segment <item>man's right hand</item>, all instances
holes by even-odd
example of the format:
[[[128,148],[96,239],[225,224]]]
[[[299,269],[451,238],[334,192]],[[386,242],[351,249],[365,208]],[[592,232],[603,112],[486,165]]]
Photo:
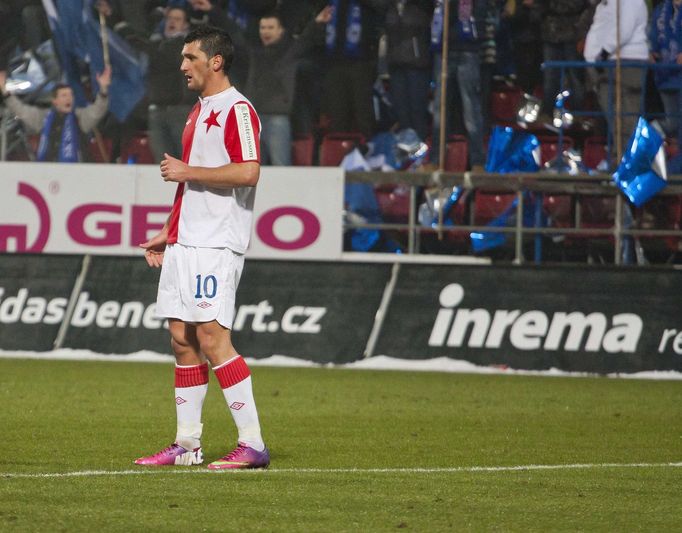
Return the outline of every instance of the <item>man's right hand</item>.
[[[8,94],[7,93],[5,87],[6,83],[7,75],[6,71],[2,70],[0,70],[0,92],[4,95]]]
[[[168,230],[166,225],[160,233],[143,243],[139,245],[141,248],[145,249],[145,258],[149,266],[157,268],[161,267],[168,237]]]

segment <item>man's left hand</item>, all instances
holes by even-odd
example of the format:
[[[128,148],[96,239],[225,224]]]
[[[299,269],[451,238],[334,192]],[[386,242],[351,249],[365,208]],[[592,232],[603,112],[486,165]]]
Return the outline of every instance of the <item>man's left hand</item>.
[[[111,66],[107,65],[102,72],[96,75],[96,79],[99,86],[100,90],[103,94],[107,94],[108,89],[111,83]]]
[[[161,175],[165,181],[169,181],[181,183],[188,181],[189,175],[189,166],[181,160],[173,157],[166,153],[164,153],[164,159],[160,162]]]

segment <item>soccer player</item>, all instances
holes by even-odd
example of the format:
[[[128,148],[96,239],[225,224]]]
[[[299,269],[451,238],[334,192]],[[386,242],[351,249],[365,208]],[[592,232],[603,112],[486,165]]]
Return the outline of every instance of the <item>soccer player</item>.
[[[263,468],[269,465],[269,453],[262,439],[248,365],[231,344],[231,331],[235,307],[235,294],[239,281],[250,236],[255,189],[260,173],[259,118],[249,101],[231,85],[228,75],[234,52],[231,39],[224,30],[201,25],[184,38],[181,69],[186,78],[188,87],[200,93],[199,101],[190,112],[183,135],[182,161],[166,153],[160,165],[162,179],[178,183],[171,215],[159,234],[142,244],[148,264],[153,267],[162,267],[157,298],[157,314],[168,319],[172,348],[176,358],[175,377],[175,397],[177,420],[177,437],[170,446],[153,455],[135,460],[139,465],[194,465],[204,462],[200,441],[202,432],[201,412],[208,385],[208,362],[217,377],[238,431],[238,447],[222,458],[209,464],[208,469]]]

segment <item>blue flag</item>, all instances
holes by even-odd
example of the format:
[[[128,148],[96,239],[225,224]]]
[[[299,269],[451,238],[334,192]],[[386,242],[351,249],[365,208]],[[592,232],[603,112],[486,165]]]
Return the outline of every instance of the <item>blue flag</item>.
[[[90,74],[93,90],[96,94],[99,88],[95,78],[95,73],[101,73],[104,69],[103,49],[99,22],[94,18],[92,10],[92,0],[42,0],[52,30],[54,43],[57,50],[66,80],[73,89],[77,106],[84,106],[88,103],[81,81],[81,73],[83,69]],[[136,53],[119,35],[106,28],[112,72],[112,80],[109,90],[109,111],[120,121],[124,121],[145,94],[145,78],[148,61],[146,56]]]

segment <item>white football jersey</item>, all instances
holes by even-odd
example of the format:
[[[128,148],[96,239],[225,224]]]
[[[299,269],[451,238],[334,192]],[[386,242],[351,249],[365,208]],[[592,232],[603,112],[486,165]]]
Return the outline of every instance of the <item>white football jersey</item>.
[[[189,182],[178,184],[170,219],[168,243],[199,247],[228,248],[240,254],[245,253],[248,247],[252,223],[252,214],[256,187],[215,188]],[[214,167],[249,161],[260,162],[260,121],[250,102],[234,86],[220,93],[200,99],[190,113],[182,137],[183,151],[182,160],[191,166]]]

